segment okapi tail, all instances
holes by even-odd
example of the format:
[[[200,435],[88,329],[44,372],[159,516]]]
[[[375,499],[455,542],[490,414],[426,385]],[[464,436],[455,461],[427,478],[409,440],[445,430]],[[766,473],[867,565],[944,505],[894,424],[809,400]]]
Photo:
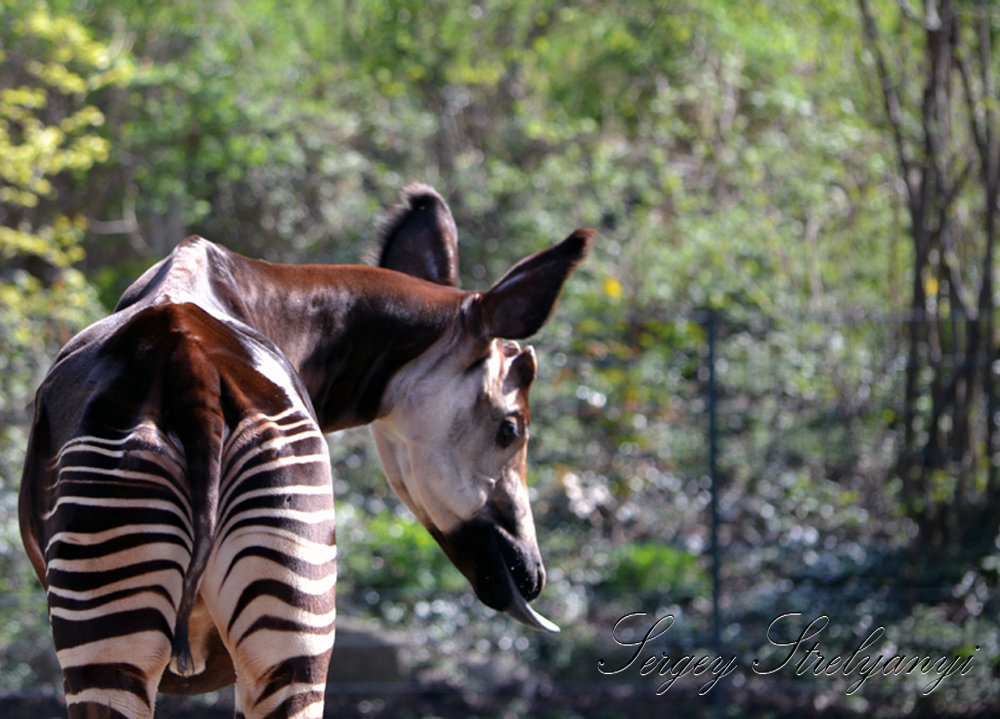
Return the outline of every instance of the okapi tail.
[[[222,450],[225,421],[220,400],[221,383],[218,370],[201,349],[196,338],[182,336],[167,363],[164,392],[165,424],[180,441],[186,464],[192,525],[194,534],[190,562],[184,575],[180,600],[177,609],[172,648],[171,670],[180,677],[198,674],[203,669],[194,666],[189,641],[189,622],[198,594],[201,582],[214,542],[218,506]]]

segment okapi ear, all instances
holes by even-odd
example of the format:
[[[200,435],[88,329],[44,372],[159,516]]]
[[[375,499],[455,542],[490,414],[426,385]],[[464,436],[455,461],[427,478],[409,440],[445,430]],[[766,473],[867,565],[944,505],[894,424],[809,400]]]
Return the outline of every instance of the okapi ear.
[[[407,187],[401,195],[401,203],[392,208],[379,225],[374,246],[368,254],[370,262],[381,267],[398,271],[439,284],[458,287],[457,229],[449,207],[433,188],[422,184],[414,184]]]
[[[566,279],[588,252],[595,230],[578,229],[559,244],[535,254],[519,262],[486,292],[475,298],[470,317],[473,330],[486,336],[513,339],[527,338],[539,330],[549,317]]]

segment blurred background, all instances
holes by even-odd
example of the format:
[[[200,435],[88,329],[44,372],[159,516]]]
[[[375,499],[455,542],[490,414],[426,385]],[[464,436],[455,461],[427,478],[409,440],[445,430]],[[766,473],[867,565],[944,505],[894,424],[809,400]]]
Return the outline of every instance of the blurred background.
[[[480,0],[463,4],[436,0],[0,0],[0,703],[9,717],[58,715],[61,689],[41,592],[19,545],[15,502],[35,389],[62,343],[109,310],[128,283],[192,232],[246,254],[280,262],[357,262],[382,210],[412,181],[430,182],[448,199],[459,226],[464,287],[486,287],[514,261],[587,225],[601,230],[593,254],[568,285],[555,317],[535,341],[540,360],[529,462],[533,506],[550,582],[536,605],[564,628],[561,636],[540,636],[479,605],[459,573],[390,492],[366,429],[332,436],[340,552],[338,638],[327,715],[390,717],[622,717],[640,711],[696,717],[994,716],[1000,705],[1000,413],[996,270],[1000,113],[1000,9],[993,0],[769,0]],[[753,659],[777,663],[784,652],[767,641],[768,624],[786,611],[830,618],[820,651],[848,656],[875,628],[886,632],[873,654],[975,658],[971,670],[925,691],[934,675],[876,676],[849,695],[850,676],[755,675]],[[598,672],[598,659],[623,666],[633,650],[612,642],[614,622],[632,611],[677,619],[651,653],[736,656],[740,668],[703,697],[690,677],[657,697],[662,678]],[[231,716],[231,693],[161,702],[163,716]]]

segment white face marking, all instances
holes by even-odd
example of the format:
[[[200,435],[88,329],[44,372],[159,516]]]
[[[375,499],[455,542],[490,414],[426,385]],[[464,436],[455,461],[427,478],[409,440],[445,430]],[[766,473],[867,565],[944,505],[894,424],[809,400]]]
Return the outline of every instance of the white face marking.
[[[522,476],[528,435],[526,398],[531,376],[525,382],[511,374],[511,365],[521,350],[513,343],[505,345],[497,339],[475,351],[452,339],[446,338],[398,372],[386,392],[385,412],[371,425],[384,470],[395,491],[425,526],[447,533],[475,516],[498,490],[506,494],[506,504],[518,518],[531,518]],[[533,352],[529,360],[534,368]]]

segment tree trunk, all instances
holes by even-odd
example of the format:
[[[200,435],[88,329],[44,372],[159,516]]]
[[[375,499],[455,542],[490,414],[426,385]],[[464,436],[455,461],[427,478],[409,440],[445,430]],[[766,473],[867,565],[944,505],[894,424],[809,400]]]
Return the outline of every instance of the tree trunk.
[[[997,356],[993,270],[1000,160],[995,121],[990,8],[980,0],[976,12],[957,15],[952,0],[925,0],[922,17],[903,1],[897,38],[883,39],[868,0],[859,0],[866,49],[872,53],[879,76],[882,104],[895,150],[898,169],[906,189],[914,263],[905,336],[907,362],[904,379],[901,438],[895,470],[902,482],[902,505],[920,529],[915,556],[937,557],[986,551],[1000,528],[1000,409],[993,366]],[[910,49],[923,53],[923,89],[919,102],[906,103],[900,89],[911,85],[913,79],[892,70],[886,54]],[[915,49],[905,32],[911,22],[921,23],[922,45]],[[972,142],[952,127],[953,121],[968,120]],[[965,190],[973,177],[983,185],[979,199]],[[970,57],[976,57],[978,74],[970,68]],[[982,203],[978,212],[969,208]]]

